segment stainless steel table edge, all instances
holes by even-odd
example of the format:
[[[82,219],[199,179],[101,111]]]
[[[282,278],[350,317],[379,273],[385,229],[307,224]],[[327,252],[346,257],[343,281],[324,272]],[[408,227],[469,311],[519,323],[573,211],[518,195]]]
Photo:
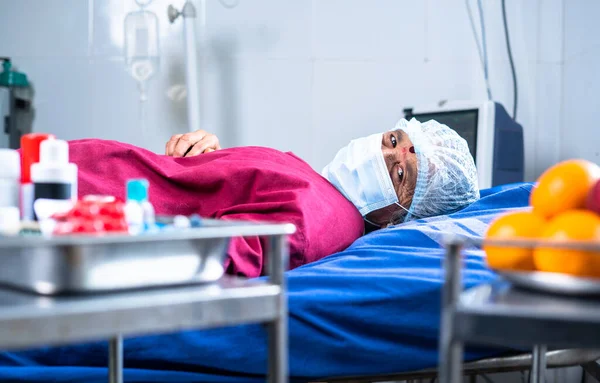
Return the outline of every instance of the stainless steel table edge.
[[[507,316],[494,316],[482,315],[476,312],[464,312],[459,310],[455,314],[456,323],[461,323],[453,328],[453,338],[460,342],[467,342],[472,345],[493,346],[505,348],[522,349],[537,344],[545,344],[560,348],[597,348],[600,343],[600,332],[597,324],[589,322],[579,324],[575,327],[571,324],[565,325],[564,321],[558,320],[527,318],[518,318]],[[501,333],[505,336],[502,340],[498,340],[497,333]],[[498,320],[503,321],[500,325]]]
[[[267,279],[270,284],[279,288],[277,293],[270,294],[265,298],[274,300],[275,312],[271,319],[261,318],[266,325],[268,337],[268,383],[283,383],[288,381],[288,356],[287,352],[288,340],[288,311],[287,304],[285,272],[288,264],[289,253],[287,236],[297,231],[294,224],[275,224],[245,223],[241,222],[229,227],[203,227],[203,238],[218,238],[256,236],[269,237],[269,248],[267,252]],[[109,364],[108,379],[110,383],[123,383],[123,338],[121,333],[116,332],[109,338]],[[167,237],[173,239],[184,239],[194,235],[199,238],[196,231],[188,230],[158,233],[158,236],[140,236],[132,237],[120,235],[113,236],[107,235],[91,238],[87,237],[84,243],[108,243],[115,240],[125,242],[163,240]],[[78,239],[73,237],[37,238],[28,238],[28,244],[23,244],[22,240],[7,238],[0,242],[0,246],[12,247],[17,246],[37,246],[60,245],[66,243],[74,244]],[[190,326],[173,329],[177,331]]]
[[[223,288],[215,286],[196,289],[192,287],[164,289],[148,292],[113,294],[93,298],[87,297],[80,299],[32,297],[32,304],[18,305],[0,311],[0,343],[3,349],[26,348],[40,344],[55,345],[104,339],[117,333],[126,336],[134,336],[157,333],[179,328],[203,329],[275,320],[279,316],[278,299],[282,289],[277,285],[266,282],[246,286]],[[52,311],[51,315],[44,313],[45,308]],[[20,332],[21,336],[14,335]]]
[[[464,238],[457,236],[450,236],[445,238],[446,252],[444,259],[444,280],[442,290],[439,355],[439,383],[457,383],[462,382],[462,372],[463,344],[462,339],[458,337],[454,330],[458,328],[459,320],[465,320],[457,315],[462,289],[461,250],[467,242],[480,245],[481,241],[468,241]],[[547,348],[542,344],[535,344],[532,353],[532,368],[530,376],[530,383],[543,383],[546,365],[545,361]]]
[[[87,245],[117,243],[144,243],[168,240],[221,238],[257,236],[267,236],[290,235],[295,233],[296,227],[292,224],[270,224],[250,223],[244,224],[233,221],[227,221],[228,225],[224,226],[208,226],[176,230],[161,231],[156,233],[135,235],[135,236],[120,234],[84,235],[70,235],[51,237],[34,236],[26,237],[3,237],[0,243],[0,248],[73,245]]]

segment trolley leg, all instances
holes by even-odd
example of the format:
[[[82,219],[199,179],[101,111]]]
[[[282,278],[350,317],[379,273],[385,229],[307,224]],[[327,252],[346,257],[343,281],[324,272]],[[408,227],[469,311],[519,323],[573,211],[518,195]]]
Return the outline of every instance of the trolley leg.
[[[440,333],[439,367],[438,367],[440,383],[457,383],[462,381],[462,356],[463,348],[462,343],[455,339],[454,331],[455,321],[455,310],[462,287],[461,278],[461,255],[462,242],[455,240],[451,240],[447,245],[446,256],[444,260],[444,264],[445,278],[442,293],[442,305]]]
[[[119,335],[109,340],[109,383],[123,383],[123,348],[122,337]]]
[[[287,324],[288,319],[286,286],[284,273],[288,262],[288,252],[286,236],[281,236],[273,237],[270,242],[270,261],[268,267],[271,282],[280,286],[279,307],[279,312],[277,318],[267,324],[269,343],[269,356],[268,360],[269,368],[268,383],[287,383],[288,375],[288,352],[287,348],[288,334]]]
[[[532,359],[532,367],[530,379],[530,383],[542,383],[545,381],[546,359],[546,355],[547,347],[544,345],[535,345],[533,350]]]

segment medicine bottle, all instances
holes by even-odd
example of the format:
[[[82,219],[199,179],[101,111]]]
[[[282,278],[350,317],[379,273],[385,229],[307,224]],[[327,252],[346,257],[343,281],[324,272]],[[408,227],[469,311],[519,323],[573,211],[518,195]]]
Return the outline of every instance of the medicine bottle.
[[[34,219],[38,219],[39,214],[36,210],[36,205],[40,205],[40,200],[43,201],[44,210],[47,217],[55,210],[61,210],[65,208],[65,202],[74,203],[77,199],[77,167],[74,163],[69,163],[69,152],[68,143],[63,140],[52,139],[43,141],[40,145],[40,162],[36,163],[31,166],[31,177],[34,187]]]

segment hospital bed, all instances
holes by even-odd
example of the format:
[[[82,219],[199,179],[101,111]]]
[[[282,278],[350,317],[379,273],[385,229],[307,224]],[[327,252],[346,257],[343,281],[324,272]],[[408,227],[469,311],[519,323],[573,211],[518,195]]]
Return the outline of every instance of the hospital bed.
[[[525,209],[528,203],[532,184],[511,184],[484,190],[480,201],[455,214],[416,221],[374,232],[360,238],[346,250],[287,272],[289,316],[289,368],[292,381],[379,381],[392,379],[417,379],[436,376],[433,368],[437,365],[441,291],[443,281],[442,260],[444,256],[443,240],[446,233],[457,233],[469,237],[482,237],[490,220],[509,209]],[[263,382],[266,373],[267,335],[265,328],[258,324],[203,331],[189,331],[124,339],[124,380],[128,382]],[[43,348],[15,353],[0,353],[0,381],[44,382],[51,377],[54,382],[106,382],[108,343],[96,342],[72,346]],[[531,356],[504,349],[482,348],[466,348],[466,373],[529,369]],[[483,252],[476,248],[466,248],[463,276],[466,288],[495,280],[496,275],[486,267]],[[573,350],[558,351],[548,354],[549,366],[582,365],[594,360],[600,356],[592,351]]]

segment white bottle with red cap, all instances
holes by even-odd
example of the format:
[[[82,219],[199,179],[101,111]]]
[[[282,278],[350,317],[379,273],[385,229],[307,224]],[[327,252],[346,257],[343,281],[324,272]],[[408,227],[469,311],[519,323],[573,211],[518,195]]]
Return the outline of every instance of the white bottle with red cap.
[[[34,197],[33,188],[33,184],[31,178],[31,168],[34,163],[38,163],[40,159],[40,145],[44,140],[55,139],[55,135],[44,133],[29,133],[21,136],[21,202],[20,200],[21,218],[24,221],[32,221],[34,217],[33,210],[33,201]]]
[[[40,161],[31,166],[31,177],[34,187],[34,209],[35,219],[42,218],[50,218],[52,214],[56,213],[69,208],[77,199],[77,167],[74,163],[69,163],[69,152],[68,143],[63,140],[54,139],[42,141],[40,145]]]

